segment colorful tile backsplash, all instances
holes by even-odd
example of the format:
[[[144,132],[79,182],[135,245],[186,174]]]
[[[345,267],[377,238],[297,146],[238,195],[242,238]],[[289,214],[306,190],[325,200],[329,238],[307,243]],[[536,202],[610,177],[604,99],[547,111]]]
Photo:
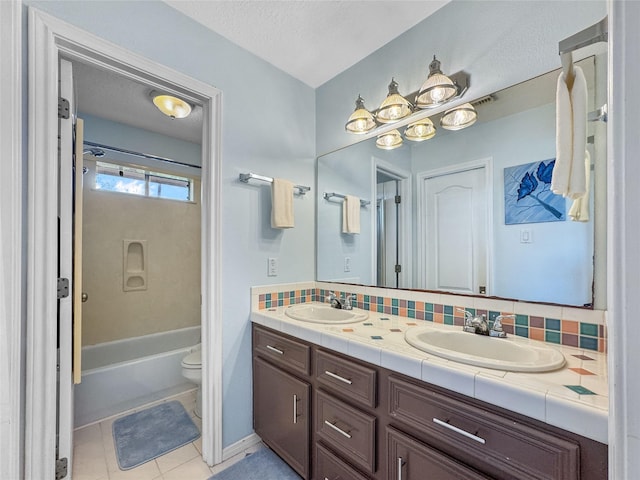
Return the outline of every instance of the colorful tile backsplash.
[[[559,318],[549,318],[519,313],[513,318],[503,319],[503,329],[510,334],[550,343],[565,345],[600,352],[606,352],[606,329],[604,325]],[[472,314],[485,315],[491,326],[498,315],[512,315],[512,312],[468,308],[463,305],[464,297],[460,297],[460,304],[452,305],[432,303],[382,296],[376,296],[356,293],[354,307],[373,312],[450,325],[462,326],[464,321],[464,310],[470,311]],[[317,287],[298,290],[275,291],[258,295],[258,309],[287,306],[307,302],[323,302],[330,291]],[[351,292],[331,290],[338,296],[348,296]]]

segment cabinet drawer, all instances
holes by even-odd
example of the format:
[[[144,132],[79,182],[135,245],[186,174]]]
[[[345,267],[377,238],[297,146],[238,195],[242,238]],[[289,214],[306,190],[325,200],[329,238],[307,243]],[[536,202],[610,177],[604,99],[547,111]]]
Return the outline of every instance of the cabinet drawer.
[[[306,375],[310,374],[310,367],[311,349],[309,346],[273,332],[254,326],[253,333],[253,343],[254,353],[282,367],[291,371]]]
[[[377,373],[375,369],[362,366],[354,362],[323,351],[316,351],[316,377],[319,384],[328,390],[348,399],[369,407],[375,408],[377,403],[376,393],[377,387]]]
[[[579,478],[579,445],[520,422],[501,416],[477,406],[472,406],[466,403],[392,376],[389,380],[389,413],[392,418],[420,431],[420,435],[444,452],[460,458],[467,463],[497,478],[525,480],[571,480]]]
[[[320,444],[317,444],[316,449],[316,464],[315,477],[319,480],[367,480],[367,478],[363,476],[354,469],[339,459],[332,453]]]
[[[489,480],[489,478],[469,468],[453,459],[390,427],[387,427],[387,461],[388,467],[387,480],[421,480],[426,479],[449,480]]]
[[[371,473],[375,472],[375,441],[376,421],[375,417],[364,413],[355,408],[320,391],[316,391],[315,429],[319,437],[330,446],[334,448],[355,465],[360,467],[365,471]]]

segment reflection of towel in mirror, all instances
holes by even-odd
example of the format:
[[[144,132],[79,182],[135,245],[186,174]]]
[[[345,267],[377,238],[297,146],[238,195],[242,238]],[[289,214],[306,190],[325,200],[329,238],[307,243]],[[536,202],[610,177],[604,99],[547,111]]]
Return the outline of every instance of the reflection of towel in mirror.
[[[343,233],[354,234],[360,234],[360,198],[346,194],[343,204],[343,222],[342,229]]]
[[[586,190],[583,195],[574,200],[568,214],[573,221],[585,222],[589,222],[589,193],[590,179],[591,163],[589,151],[585,151],[585,160],[584,160],[586,175]]]
[[[272,201],[271,224],[272,228],[294,228],[293,189],[293,183],[287,180],[274,178],[272,185]]]
[[[564,72],[558,77],[556,96],[556,160],[552,180],[551,189],[554,193],[575,199],[583,195],[586,190],[586,172],[583,167],[584,161],[583,157],[586,144],[587,100],[587,86],[583,71],[580,67],[574,66],[574,81],[571,91],[567,86]]]

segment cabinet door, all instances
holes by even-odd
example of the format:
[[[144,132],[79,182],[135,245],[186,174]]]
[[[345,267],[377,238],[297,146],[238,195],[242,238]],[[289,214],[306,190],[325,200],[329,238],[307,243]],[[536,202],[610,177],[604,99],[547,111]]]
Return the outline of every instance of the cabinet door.
[[[253,365],[253,374],[254,394],[253,398],[254,414],[254,429],[264,442],[280,456],[300,475],[305,479],[309,479],[309,471],[310,427],[309,423],[310,401],[310,385],[258,358],[254,358]]]
[[[387,427],[388,480],[485,480],[489,478],[469,468],[447,456],[404,434],[390,427]]]

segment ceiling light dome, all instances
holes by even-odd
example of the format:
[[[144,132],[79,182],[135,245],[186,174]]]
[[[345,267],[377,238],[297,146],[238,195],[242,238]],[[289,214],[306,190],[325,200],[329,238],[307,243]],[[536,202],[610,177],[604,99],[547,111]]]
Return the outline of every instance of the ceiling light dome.
[[[415,101],[417,107],[422,109],[427,108],[433,108],[441,105],[447,102],[457,94],[458,89],[452,80],[441,72],[440,68],[440,64],[435,55],[429,66],[429,76],[422,86],[417,95]]]
[[[155,106],[164,114],[172,118],[185,118],[191,113],[192,109],[191,105],[185,101],[177,97],[167,94],[161,93],[153,90],[150,95]]]
[[[473,106],[469,103],[466,103],[453,108],[445,112],[440,121],[442,128],[449,130],[460,130],[474,124],[477,119],[477,112]]]
[[[381,149],[390,150],[400,147],[403,143],[402,137],[397,129],[396,129],[378,136],[376,142],[376,146]]]
[[[393,78],[388,88],[388,95],[382,103],[376,114],[377,121],[384,124],[393,123],[398,121],[406,117],[412,113],[412,106],[409,101],[400,95],[398,91],[398,84]]]
[[[375,128],[376,124],[372,114],[364,107],[364,100],[359,94],[356,103],[356,108],[349,118],[345,126],[345,128],[348,132],[356,134],[363,134]]]
[[[410,124],[409,124],[404,133],[405,137],[409,140],[418,142],[422,141],[427,140],[434,137],[436,133],[436,129],[432,121],[428,118],[426,118]]]

